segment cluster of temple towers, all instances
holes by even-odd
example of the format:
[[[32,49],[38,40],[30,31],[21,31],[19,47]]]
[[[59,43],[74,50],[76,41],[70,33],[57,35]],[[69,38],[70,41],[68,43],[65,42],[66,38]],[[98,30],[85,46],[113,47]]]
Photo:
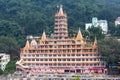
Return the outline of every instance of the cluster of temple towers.
[[[102,73],[106,71],[105,67],[106,65],[104,61],[102,61],[98,50],[97,42],[96,37],[94,42],[85,42],[87,41],[83,38],[80,28],[77,35],[76,34],[76,38],[70,38],[68,37],[68,33],[67,14],[63,12],[62,5],[59,10],[55,15],[54,35],[54,37],[52,38],[47,38],[45,32],[43,32],[42,37],[38,39],[37,39],[34,37],[28,39],[24,48],[21,48],[20,59],[16,64],[17,64],[17,69],[22,70],[20,71],[31,72],[61,72],[59,73],[69,72],[88,73],[98,71]]]

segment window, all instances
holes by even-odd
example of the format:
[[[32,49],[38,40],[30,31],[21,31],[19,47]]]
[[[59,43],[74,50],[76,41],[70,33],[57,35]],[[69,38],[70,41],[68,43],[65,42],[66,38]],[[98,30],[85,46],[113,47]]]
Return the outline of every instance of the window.
[[[81,56],[81,54],[76,54],[76,56]]]
[[[92,61],[92,59],[89,60]]]
[[[94,61],[98,60],[96,59],[95,57]]]
[[[51,48],[52,48],[52,45],[48,46]]]
[[[64,53],[63,56],[66,56]]]
[[[70,54],[73,56],[75,56],[75,54]]]
[[[54,50],[55,54],[57,51],[58,50]]]
[[[35,59],[32,59],[32,61],[35,61]]]
[[[54,58],[56,55],[57,54],[53,54]]]
[[[70,48],[69,44],[68,46],[67,44],[67,48]]]
[[[36,64],[36,66],[39,66],[39,64]]]
[[[39,61],[39,59],[36,59],[36,61]]]
[[[85,55],[88,56],[88,54]]]
[[[34,53],[33,55],[32,53],[32,57],[35,57]]]
[[[82,54],[82,56],[85,56],[85,54]]]
[[[81,49],[78,49],[77,52],[81,52]]]
[[[49,54],[49,56],[52,56],[52,54]]]
[[[40,56],[43,56],[43,54],[40,54]]]
[[[49,61],[52,61],[52,59],[49,59]]]
[[[70,59],[67,59],[67,61],[70,61]]]
[[[72,61],[75,61],[75,59],[72,59]]]
[[[93,56],[91,53],[90,56]]]
[[[77,64],[77,66],[82,66],[79,64]]]
[[[98,50],[94,49],[94,53],[95,52]]]
[[[45,64],[45,66],[48,66],[48,64]]]
[[[28,61],[31,61],[31,59],[28,59]]]
[[[45,61],[48,61],[48,59],[45,59]]]
[[[81,61],[81,59],[77,59],[77,61]]]
[[[36,54],[36,57],[39,57],[39,54]]]
[[[26,61],[26,59],[23,60]]]
[[[66,61],[66,59],[63,59],[63,61]]]
[[[56,59],[53,59],[53,61],[56,61]]]
[[[30,56],[32,55],[28,54],[29,57],[32,57]]]
[[[61,61],[61,59],[58,59],[58,61]]]
[[[70,54],[67,54],[67,56],[70,56]]]
[[[40,59],[40,61],[43,61],[43,59]]]
[[[81,60],[84,61],[84,59]]]
[[[58,56],[61,56],[61,54],[58,54]]]
[[[44,54],[45,57],[47,57],[47,54]]]
[[[75,52],[75,50],[72,50],[72,52]]]
[[[85,60],[88,61],[88,59]]]

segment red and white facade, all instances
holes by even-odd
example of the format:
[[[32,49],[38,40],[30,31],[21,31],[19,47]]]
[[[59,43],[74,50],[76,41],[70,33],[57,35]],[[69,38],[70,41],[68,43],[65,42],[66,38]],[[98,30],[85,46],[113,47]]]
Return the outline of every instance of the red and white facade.
[[[103,73],[107,72],[106,71],[105,67],[106,65],[104,61],[101,61],[100,56],[98,52],[97,42],[96,38],[94,42],[86,42],[86,39],[84,39],[80,30],[79,30],[77,35],[76,38],[69,38],[68,36],[67,17],[67,16],[63,11],[61,6],[59,12],[55,14],[55,23],[54,32],[54,36],[55,37],[51,38],[46,37],[46,35],[44,31],[43,34],[41,38],[39,39],[37,39],[34,37],[29,38],[26,43],[25,47],[21,49],[20,56],[20,60],[16,62],[17,66],[17,69],[20,70],[27,72],[32,72],[30,73],[37,72],[57,72],[62,73],[67,72],[84,73],[88,73],[97,71]]]
[[[115,19],[115,26],[116,26],[120,25],[120,17],[117,17],[116,21]]]

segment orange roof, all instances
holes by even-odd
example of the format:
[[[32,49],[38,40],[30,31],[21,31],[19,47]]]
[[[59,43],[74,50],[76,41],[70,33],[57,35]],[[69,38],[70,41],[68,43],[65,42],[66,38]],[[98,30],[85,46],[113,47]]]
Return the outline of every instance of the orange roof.
[[[29,41],[27,39],[26,44],[24,48],[24,50],[28,50],[30,47]]]
[[[95,36],[94,45],[93,43],[93,48],[97,48],[97,40]]]
[[[58,14],[59,16],[63,16],[64,14],[63,9],[61,4],[60,7]]]
[[[79,29],[76,39],[77,40],[81,41],[82,39],[83,41],[83,37],[80,29]]]
[[[40,41],[43,42],[47,41],[46,40],[46,37],[45,30],[43,33]]]

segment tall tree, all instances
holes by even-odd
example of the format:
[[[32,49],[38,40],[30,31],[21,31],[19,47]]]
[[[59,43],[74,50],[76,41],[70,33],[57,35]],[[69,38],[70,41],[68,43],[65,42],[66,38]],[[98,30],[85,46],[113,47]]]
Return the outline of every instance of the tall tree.
[[[16,40],[14,39],[16,38],[2,36],[0,38],[0,52],[4,52],[5,53],[10,54],[11,59],[15,59],[18,55],[19,51],[18,53],[20,47],[19,46]]]
[[[120,52],[120,48],[119,50],[120,46],[120,42],[115,38],[106,38],[98,42],[99,49],[101,56],[102,54],[102,59],[104,60],[109,64],[117,64],[119,58]]]
[[[98,39],[102,39],[106,36],[102,33],[102,30],[99,26],[97,27],[92,26],[91,28],[88,28],[89,35],[92,40],[94,40],[95,35],[97,38]]]

